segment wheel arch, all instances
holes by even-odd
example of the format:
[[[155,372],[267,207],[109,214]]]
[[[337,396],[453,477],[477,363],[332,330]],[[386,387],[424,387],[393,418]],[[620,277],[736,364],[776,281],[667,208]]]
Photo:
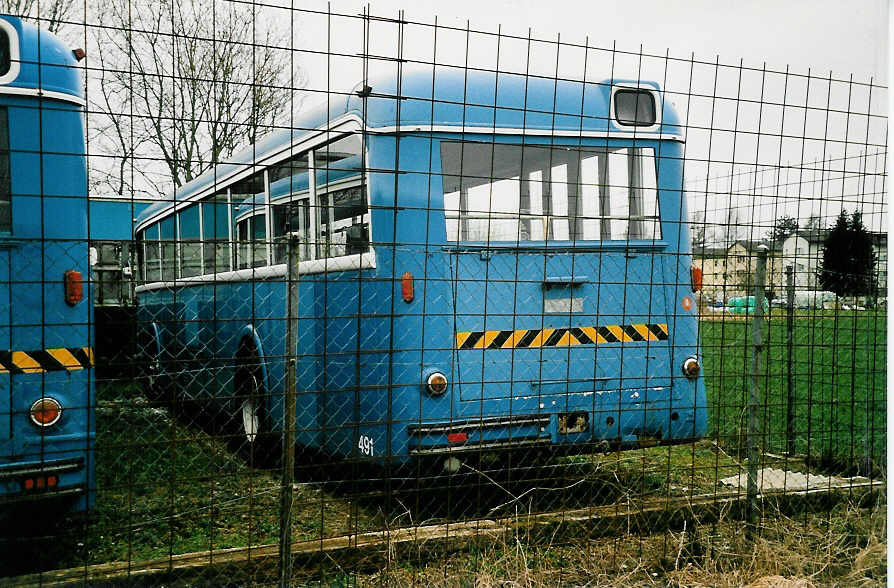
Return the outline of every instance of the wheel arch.
[[[262,343],[257,330],[253,325],[249,324],[242,327],[238,335],[239,342],[237,348],[235,360],[237,365],[239,365],[240,360],[244,360],[253,354],[257,361],[257,365],[261,375],[261,379],[265,392],[269,393],[270,387],[267,362],[266,362]]]

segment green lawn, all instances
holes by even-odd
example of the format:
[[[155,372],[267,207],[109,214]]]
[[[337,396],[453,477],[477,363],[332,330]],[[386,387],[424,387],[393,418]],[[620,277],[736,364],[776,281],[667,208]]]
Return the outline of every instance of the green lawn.
[[[793,382],[795,450],[800,453],[847,462],[868,457],[876,463],[884,462],[886,407],[886,312],[821,311],[797,314],[794,323],[791,368]],[[735,449],[744,448],[744,433],[747,429],[747,401],[749,397],[752,349],[750,319],[719,317],[699,322],[710,411],[709,415],[711,432],[723,446]],[[765,346],[759,380],[763,446],[766,451],[783,452],[786,448],[786,438],[789,356],[785,315],[774,312],[765,331]]]

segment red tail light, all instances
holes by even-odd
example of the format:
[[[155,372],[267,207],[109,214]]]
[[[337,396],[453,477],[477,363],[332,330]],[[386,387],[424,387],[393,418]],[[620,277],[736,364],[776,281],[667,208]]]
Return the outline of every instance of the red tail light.
[[[414,280],[413,276],[410,272],[406,272],[401,276],[402,299],[408,303],[414,300]]]
[[[691,269],[691,283],[693,292],[697,292],[702,290],[703,284],[703,273],[701,268],[693,266]]]
[[[80,302],[83,298],[83,281],[81,273],[72,269],[68,269],[64,274],[64,283],[65,301],[68,305],[73,306]]]

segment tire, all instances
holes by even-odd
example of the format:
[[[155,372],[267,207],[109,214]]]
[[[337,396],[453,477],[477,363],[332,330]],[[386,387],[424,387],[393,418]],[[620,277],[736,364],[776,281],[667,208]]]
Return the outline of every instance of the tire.
[[[163,372],[158,346],[154,338],[147,334],[141,334],[137,351],[138,363],[137,371],[139,378],[139,383],[144,396],[151,402],[170,402],[171,380]]]

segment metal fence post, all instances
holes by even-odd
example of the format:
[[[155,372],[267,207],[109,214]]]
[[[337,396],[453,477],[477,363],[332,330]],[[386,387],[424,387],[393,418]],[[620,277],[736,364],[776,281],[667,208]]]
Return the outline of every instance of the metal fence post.
[[[752,359],[749,402],[748,407],[748,426],[747,439],[748,453],[747,508],[748,534],[749,538],[755,536],[757,518],[757,499],[758,489],[757,478],[759,457],[758,452],[758,445],[761,427],[759,420],[760,403],[759,384],[759,376],[763,346],[764,314],[764,294],[767,256],[769,248],[761,244],[758,248],[754,293],[754,307],[752,325]]]
[[[787,414],[786,427],[787,449],[788,455],[795,455],[795,443],[794,432],[795,422],[793,362],[793,354],[795,294],[794,271],[793,265],[786,267],[787,315],[786,325],[787,329],[786,343],[787,347]]]
[[[285,363],[287,372],[285,381],[282,432],[282,472],[280,510],[280,540],[279,547],[280,569],[280,587],[287,588],[291,583],[292,566],[291,549],[291,522],[295,460],[296,387],[296,365],[299,291],[298,282],[298,239],[293,233],[288,240],[288,272],[287,319]]]

